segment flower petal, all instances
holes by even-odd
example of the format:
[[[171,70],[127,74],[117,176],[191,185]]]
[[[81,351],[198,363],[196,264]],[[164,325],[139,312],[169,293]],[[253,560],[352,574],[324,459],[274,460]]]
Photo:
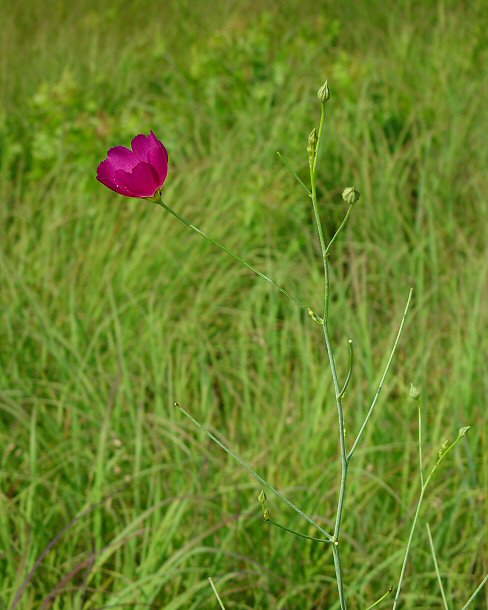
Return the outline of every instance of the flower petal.
[[[149,138],[154,146],[163,146],[162,142],[157,138],[152,130],[150,130]]]
[[[148,162],[156,171],[159,177],[158,188],[162,186],[167,176],[168,170],[168,154],[166,149],[161,143],[159,146],[150,150],[148,154]]]
[[[155,169],[147,163],[141,162],[134,167],[131,173],[121,170],[115,170],[115,181],[124,188],[133,193],[132,195],[140,198],[151,197],[155,194],[159,187],[159,176]]]
[[[147,162],[148,158],[148,153],[155,145],[150,137],[143,134],[139,134],[133,138],[131,144],[134,154],[138,157],[139,161]]]
[[[113,148],[109,149],[108,154],[108,159],[111,163],[114,169],[114,170],[121,169],[125,171],[131,171],[140,160],[131,150],[123,146],[118,146]]]
[[[100,163],[97,169],[97,180],[113,191],[125,196],[131,197],[135,196],[129,189],[121,185],[119,181],[117,180],[115,174],[115,170],[108,158]]]

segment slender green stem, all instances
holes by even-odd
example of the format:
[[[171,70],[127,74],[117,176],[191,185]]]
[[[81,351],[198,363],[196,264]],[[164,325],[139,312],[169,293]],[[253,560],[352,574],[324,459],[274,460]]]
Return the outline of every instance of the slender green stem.
[[[206,435],[229,455],[234,459],[253,476],[276,495],[284,502],[304,519],[319,530],[328,540],[332,541],[332,536],[310,517],[300,509],[256,472],[253,468],[246,463],[234,452],[196,420],[182,406],[175,402],[175,405],[185,416],[189,418],[196,427],[203,431]]]
[[[424,483],[423,470],[423,465],[422,442],[422,408],[420,396],[417,401],[418,407],[418,441],[419,463],[419,467],[421,486],[423,487]]]
[[[339,434],[341,461],[341,481],[334,533],[334,540],[338,541],[339,538],[346,487],[348,466],[346,454],[345,434],[344,417],[336,368],[327,325],[325,322],[323,328],[325,342],[330,364],[336,400],[336,404],[338,413],[339,427]]]
[[[378,605],[392,593],[393,587],[390,587],[382,596],[366,609],[366,610],[370,610]]]
[[[345,598],[344,585],[342,575],[342,569],[339,550],[338,542],[337,541],[332,545],[334,563],[336,574],[338,590],[340,603],[343,610],[347,610],[346,597]]]
[[[331,247],[336,239],[342,231],[346,225],[352,210],[353,206],[354,205],[350,205],[344,218],[341,224],[330,241],[325,251],[324,256],[327,256]]]
[[[315,154],[312,168],[314,176],[316,175],[316,168],[319,155],[320,144],[324,126],[325,120],[325,103],[321,103],[321,116],[319,125],[318,134],[317,145]]]
[[[326,543],[330,543],[333,542],[329,539],[315,537],[306,535],[291,529],[278,523],[271,519],[267,519],[267,522],[275,526],[296,536],[309,540]]]
[[[322,224],[318,208],[317,199],[315,177],[315,172],[311,167],[311,179],[312,201],[313,209],[320,243],[323,261],[324,266],[326,262],[326,255],[325,257],[326,247]],[[324,271],[325,274],[325,268]]]
[[[326,254],[327,247],[326,247],[322,223],[318,207],[316,188],[316,166],[319,153],[325,118],[325,104],[321,105],[321,116],[315,151],[312,159],[309,159],[310,165],[311,196],[314,215],[321,249],[323,263],[324,273],[324,321],[327,321],[329,298],[329,277],[328,262]]]
[[[340,393],[340,397],[341,399],[344,395],[346,391],[352,375],[352,373],[354,358],[352,339],[348,341],[349,349],[349,368],[347,376],[344,384],[342,389]]]
[[[280,152],[281,151],[277,151],[277,155],[282,162],[283,164],[290,173],[295,179],[304,189],[308,196],[311,197],[311,192],[309,189],[294,170],[291,167],[284,158]]]
[[[487,574],[472,595],[467,601],[465,605],[463,606],[461,610],[465,610],[469,607],[476,597],[488,580],[488,574]]]
[[[324,267],[324,275],[328,275],[325,268],[326,262],[326,256],[325,258],[326,247],[321,219],[318,208],[316,188],[316,169],[317,159],[319,155],[321,140],[325,117],[325,105],[322,103],[321,117],[316,146],[313,159],[309,160],[310,164],[311,195],[314,214],[321,248]]]
[[[435,549],[433,541],[429,524],[427,522],[426,526],[429,542],[434,563],[436,573],[438,581],[445,610],[449,610],[449,605],[448,605],[443,585],[438,565]]]
[[[398,332],[393,346],[378,387],[377,391],[375,395],[369,410],[352,447],[347,457],[348,464],[349,463],[361,439],[378,400],[395,353],[402,333],[407,314],[409,309],[413,291],[411,287]]]
[[[329,268],[328,257],[324,257],[324,268],[325,280],[324,299],[324,303],[323,324],[328,325],[329,306],[330,288],[330,283]]]
[[[460,440],[467,433],[468,427],[460,430],[459,434],[455,441],[444,450],[441,451],[436,462],[422,487],[408,539],[407,543],[399,580],[394,599],[393,610],[396,610],[400,596],[401,589],[404,577],[409,554],[412,541],[426,490],[432,477],[439,466],[445,458],[452,450]]]
[[[185,225],[203,237],[215,246],[223,251],[246,268],[269,283],[294,302],[308,313],[311,309],[300,300],[288,292],[288,291],[277,284],[270,278],[263,273],[229,250],[222,244],[209,236],[207,234],[184,218],[162,200],[161,198],[159,201],[154,200],[155,203],[163,208]]]
[[[346,454],[344,418],[340,390],[335,362],[329,336],[327,316],[327,309],[324,315],[323,330],[325,342],[331,370],[338,414],[339,426],[339,434],[341,461],[341,480],[333,539],[335,543],[333,547],[334,555],[334,561],[340,601],[342,610],[347,610],[346,597],[345,599],[343,580],[338,544],[346,491],[348,464]],[[328,267],[326,263],[325,269],[327,274],[326,285],[328,285]]]
[[[328,316],[330,283],[327,253],[322,224],[318,208],[316,188],[316,169],[325,118],[325,103],[321,104],[321,116],[316,147],[313,155],[310,159],[310,176],[313,210],[322,254],[324,273],[324,301],[323,332],[332,375],[339,421],[339,430],[341,461],[341,481],[333,540],[334,540],[333,555],[338,589],[341,606],[341,610],[347,610],[346,600],[344,590],[339,548],[339,537],[347,480],[347,466],[343,412],[341,400],[341,395],[335,363],[328,330]]]
[[[420,494],[415,513],[412,525],[407,543],[404,559],[401,570],[400,577],[395,596],[394,602],[393,609],[395,609],[397,605],[405,572],[408,556],[411,544],[415,530],[423,499],[425,492],[425,487],[423,487]]]
[[[224,604],[223,603],[213,582],[212,577],[209,577],[208,579],[215,595],[218,601],[221,608],[221,610],[225,610]]]

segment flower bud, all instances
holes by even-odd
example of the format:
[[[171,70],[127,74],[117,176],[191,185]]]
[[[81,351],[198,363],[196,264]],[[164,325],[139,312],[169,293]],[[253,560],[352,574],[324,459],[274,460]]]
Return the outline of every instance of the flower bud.
[[[317,132],[315,128],[313,128],[309,136],[307,149],[309,160],[310,165],[313,165],[315,159],[317,143],[318,143],[318,136]]]
[[[411,383],[409,393],[411,398],[415,400],[418,400],[420,396],[420,390],[413,385],[413,383]]]
[[[449,444],[449,440],[445,440],[442,445],[439,451],[438,450],[438,455],[439,459],[443,456],[447,449]]]
[[[258,496],[258,500],[262,506],[267,501],[267,497],[266,494],[264,490],[261,490]]]
[[[360,193],[356,189],[356,188],[352,186],[353,187],[346,187],[343,192],[342,195],[343,200],[350,205],[354,204],[358,201],[360,197]]]
[[[321,103],[324,104],[330,99],[330,91],[329,89],[327,80],[326,80],[322,87],[318,90],[317,95],[318,98]]]
[[[309,315],[313,320],[315,322],[319,324],[323,324],[323,322],[321,318],[310,308],[308,308],[307,311]]]
[[[471,426],[466,426],[468,427],[462,427],[459,431],[458,436],[461,437],[465,436],[467,433],[470,427]]]
[[[263,518],[265,521],[269,521],[270,520],[270,516],[268,508],[263,511]]]

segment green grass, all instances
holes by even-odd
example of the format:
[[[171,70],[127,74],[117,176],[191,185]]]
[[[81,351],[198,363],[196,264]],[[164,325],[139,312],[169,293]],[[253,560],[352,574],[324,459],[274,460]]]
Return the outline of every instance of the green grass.
[[[446,594],[453,608],[461,608],[486,572],[488,334],[487,166],[488,37],[484,2],[274,2],[193,2],[49,2],[0,4],[0,194],[0,607],[11,608],[17,592],[42,552],[74,517],[82,515],[49,550],[15,607],[27,610],[113,607],[183,609],[219,608],[207,577],[212,576],[226,609],[338,609],[331,547],[294,537],[263,522],[257,495],[261,487],[171,405],[176,399],[326,529],[333,527],[339,482],[337,416],[321,330],[305,313],[150,203],[116,197],[95,181],[96,166],[111,145],[128,144],[133,134],[153,130],[168,145],[171,166],[164,194],[169,204],[316,309],[323,294],[320,255],[309,200],[275,156],[278,148],[303,178],[307,178],[306,137],[320,115],[315,92],[327,76],[332,93],[319,169],[320,209],[330,238],[345,212],[339,193],[353,183],[363,195],[331,258],[332,275],[330,325],[341,376],[346,374],[349,337],[355,344],[355,372],[344,403],[349,447],[366,413],[412,285],[415,300],[382,398],[351,467],[343,524],[342,562],[350,608],[363,610],[396,583],[419,491],[416,406],[407,394],[411,380],[422,389],[425,416],[424,464],[431,464],[445,438],[453,441],[460,426],[471,425],[470,432],[432,481],[407,568],[402,608],[443,608],[425,525],[429,521]],[[272,496],[268,506],[275,521],[309,535],[317,533]],[[488,608],[486,588],[472,609]]]

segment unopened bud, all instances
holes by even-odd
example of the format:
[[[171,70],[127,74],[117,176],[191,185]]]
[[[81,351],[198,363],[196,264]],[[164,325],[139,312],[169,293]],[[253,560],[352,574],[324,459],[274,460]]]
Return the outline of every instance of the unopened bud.
[[[310,308],[308,308],[307,311],[310,317],[316,322],[320,324],[322,324],[322,319]]]
[[[350,205],[354,204],[358,201],[360,197],[360,193],[356,189],[356,188],[352,186],[353,187],[346,187],[343,192],[342,195],[343,200]]]
[[[324,104],[330,99],[330,91],[329,89],[327,80],[326,80],[322,87],[318,90],[317,95],[318,98],[321,103]]]
[[[438,453],[439,459],[441,458],[448,448],[449,442],[448,440],[445,440],[442,445]]]
[[[466,426],[468,427],[462,427],[459,431],[458,436],[461,437],[465,436],[470,428],[470,426]]]
[[[265,491],[263,490],[261,490],[258,496],[258,500],[262,505],[267,501],[267,497]]]
[[[317,132],[315,128],[313,128],[309,136],[308,141],[307,151],[310,165],[313,165],[315,159],[317,143],[318,143],[318,136]]]
[[[270,516],[268,508],[263,511],[263,518],[265,521],[269,521],[270,520]]]
[[[409,393],[411,398],[415,400],[418,400],[420,395],[420,390],[417,388],[411,383]]]

